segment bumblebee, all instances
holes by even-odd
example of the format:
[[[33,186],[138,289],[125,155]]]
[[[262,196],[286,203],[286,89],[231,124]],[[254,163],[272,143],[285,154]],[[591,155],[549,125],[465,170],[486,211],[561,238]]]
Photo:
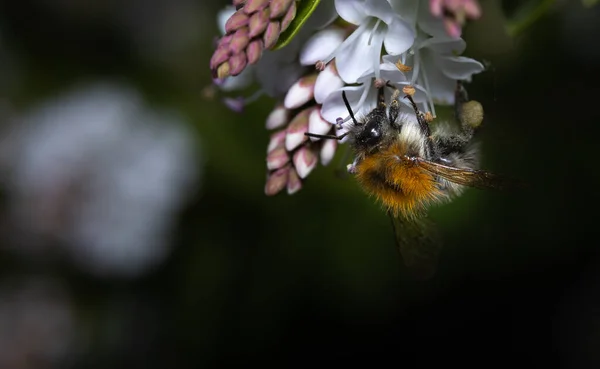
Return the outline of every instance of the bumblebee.
[[[461,126],[454,130],[447,124],[436,123],[431,126],[410,95],[405,95],[414,111],[414,117],[401,111],[400,90],[394,89],[389,106],[385,103],[384,88],[394,88],[388,84],[379,88],[377,106],[362,119],[357,120],[343,91],[342,97],[351,118],[347,132],[341,135],[321,135],[306,133],[307,136],[340,140],[348,135],[348,141],[355,154],[354,163],[349,166],[349,171],[354,174],[358,182],[366,193],[375,197],[382,203],[391,219],[401,257],[410,272],[421,279],[433,277],[441,248],[441,241],[432,224],[426,216],[426,209],[433,204],[447,202],[462,193],[466,187],[501,189],[510,185],[508,180],[498,175],[478,169],[479,164],[478,145],[472,142],[473,134],[481,125],[483,118],[483,109],[480,103],[469,100],[463,84],[457,81],[454,116]]]

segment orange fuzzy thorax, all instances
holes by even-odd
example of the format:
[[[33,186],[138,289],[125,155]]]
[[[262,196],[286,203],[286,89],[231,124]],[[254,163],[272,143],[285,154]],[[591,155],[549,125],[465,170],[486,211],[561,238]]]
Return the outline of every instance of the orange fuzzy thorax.
[[[406,146],[401,142],[396,142],[387,148],[366,156],[356,167],[356,177],[359,183],[368,194],[373,195],[389,210],[396,216],[401,214],[409,218],[424,209],[426,205],[442,196],[441,191],[437,188],[435,178],[430,174],[408,160],[401,159],[407,154]]]

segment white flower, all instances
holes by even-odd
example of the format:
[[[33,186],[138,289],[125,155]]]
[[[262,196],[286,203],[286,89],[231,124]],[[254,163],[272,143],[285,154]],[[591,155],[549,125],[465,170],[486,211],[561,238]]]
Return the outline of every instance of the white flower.
[[[464,51],[466,44],[462,39],[453,39],[446,37],[429,37],[421,34],[410,51],[405,53],[401,57],[387,55],[383,57],[385,64],[392,65],[399,60],[402,64],[412,67],[411,71],[407,72],[407,81],[400,84],[414,86],[419,90],[426,92],[426,100],[416,97],[415,101],[424,103],[424,111],[431,111],[435,117],[434,104],[454,104],[454,94],[457,80],[470,80],[473,74],[479,73],[484,70],[484,66],[476,60],[458,55]]]
[[[101,83],[97,85],[84,86],[48,101],[19,118],[19,124],[2,133],[2,141],[15,142],[14,146],[5,152],[5,159],[10,165],[10,176],[6,178],[8,197],[8,215],[23,233],[16,233],[17,239],[23,234],[28,237],[20,250],[48,247],[48,240],[59,240],[58,245],[85,271],[97,275],[140,276],[164,260],[171,249],[169,240],[174,229],[173,218],[187,199],[188,191],[195,189],[199,173],[198,156],[187,124],[175,115],[150,109],[136,91],[125,86]]]
[[[323,51],[330,53],[323,60],[326,64],[335,58],[339,75],[347,83],[356,83],[358,78],[369,72],[373,72],[377,79],[379,75],[379,69],[382,46],[385,46],[385,51],[391,55],[399,55],[408,49],[413,43],[415,34],[411,27],[397,14],[393,10],[387,1],[379,0],[335,0],[335,6],[338,14],[346,21],[359,27],[332,52],[329,52],[328,43],[314,43],[313,47],[322,49],[316,51],[310,48],[305,48],[304,52],[308,54],[319,54]]]

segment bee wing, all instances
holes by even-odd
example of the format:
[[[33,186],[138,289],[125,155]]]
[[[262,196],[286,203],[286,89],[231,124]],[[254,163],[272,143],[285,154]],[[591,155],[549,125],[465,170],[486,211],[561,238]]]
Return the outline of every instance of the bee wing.
[[[388,215],[391,219],[397,246],[402,260],[410,275],[420,280],[425,280],[433,277],[436,270],[440,252],[442,248],[442,240],[438,233],[434,223],[425,217],[420,217],[408,218],[401,215],[395,215],[388,211]]]
[[[523,187],[523,184],[515,180],[496,174],[487,171],[459,168],[445,165],[420,158],[415,159],[415,161],[421,168],[431,173],[439,176],[447,180],[462,185],[482,189],[496,189],[500,190]]]

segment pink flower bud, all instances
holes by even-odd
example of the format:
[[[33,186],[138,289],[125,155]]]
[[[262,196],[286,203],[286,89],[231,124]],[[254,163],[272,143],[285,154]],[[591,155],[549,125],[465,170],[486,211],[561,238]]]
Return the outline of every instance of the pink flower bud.
[[[304,146],[294,153],[293,159],[293,163],[300,178],[306,178],[315,167],[317,163],[317,156],[311,148]]]
[[[244,27],[239,29],[235,32],[231,41],[229,44],[229,49],[232,54],[238,54],[242,53],[248,44],[250,39],[248,35],[248,27]]]
[[[247,63],[246,55],[243,53],[238,53],[240,54],[233,55],[229,60],[229,73],[231,76],[235,76],[241,73],[245,67]]]
[[[227,47],[224,48],[220,47],[221,48],[217,48],[211,58],[210,63],[210,67],[211,69],[215,69],[221,64],[228,60],[230,53]]]
[[[275,45],[279,38],[280,32],[280,23],[277,21],[270,21],[265,31],[263,36],[264,46],[267,50]]]
[[[267,168],[270,170],[274,170],[282,167],[289,162],[290,157],[288,153],[284,147],[279,147],[269,152],[266,159],[267,163]]]
[[[281,191],[286,185],[288,181],[291,165],[287,165],[279,169],[268,175],[267,180],[265,186],[265,193],[267,196],[271,196],[275,195]]]
[[[262,56],[263,46],[263,40],[261,39],[256,39],[252,41],[251,41],[248,46],[246,50],[247,59],[249,64],[253,64],[257,62],[260,58]]]
[[[244,6],[243,11],[247,14],[251,14],[255,12],[263,9],[269,5],[270,0],[247,0]]]
[[[332,129],[332,125],[328,122],[322,117],[320,112],[320,108],[316,107],[311,112],[309,116],[309,121],[308,132],[321,135],[327,134]],[[310,140],[315,141],[321,140],[318,138],[310,137]]]
[[[282,32],[286,30],[296,15],[296,6],[295,2],[292,2],[292,3],[285,15],[281,21],[281,28],[280,32]]]
[[[225,25],[225,29],[226,33],[233,33],[238,29],[247,25],[250,19],[247,14],[246,14],[241,10],[236,11],[227,21]]]
[[[268,116],[266,122],[266,129],[274,129],[282,126],[288,122],[289,116],[289,111],[282,105],[284,104],[279,104],[274,108]]]
[[[294,0],[272,0],[270,5],[271,13],[271,18],[273,19],[278,18],[285,14],[292,4],[295,5],[295,4]]]
[[[321,163],[325,166],[329,164],[333,158],[335,154],[338,145],[337,140],[333,139],[324,139],[326,140],[322,140],[320,155]]]
[[[302,187],[302,181],[294,168],[291,168],[289,172],[289,176],[287,184],[287,192],[290,196],[291,195],[299,191]]]
[[[287,132],[286,130],[283,130],[276,132],[271,135],[267,150],[267,154],[268,153],[274,150],[279,147],[284,147],[286,138]]]
[[[250,18],[248,26],[249,28],[249,37],[253,38],[263,33],[267,27],[269,23],[269,8],[266,8],[253,14]]]
[[[314,88],[317,77],[317,74],[309,74],[309,75],[302,77],[295,83],[291,86],[286,95],[284,99],[284,106],[289,109],[294,109],[299,107],[305,104],[309,101],[314,97]]]
[[[286,141],[285,146],[288,151],[292,151],[308,138],[304,134],[308,129],[308,116],[311,109],[308,108],[303,110],[294,117],[290,123],[287,129]]]

